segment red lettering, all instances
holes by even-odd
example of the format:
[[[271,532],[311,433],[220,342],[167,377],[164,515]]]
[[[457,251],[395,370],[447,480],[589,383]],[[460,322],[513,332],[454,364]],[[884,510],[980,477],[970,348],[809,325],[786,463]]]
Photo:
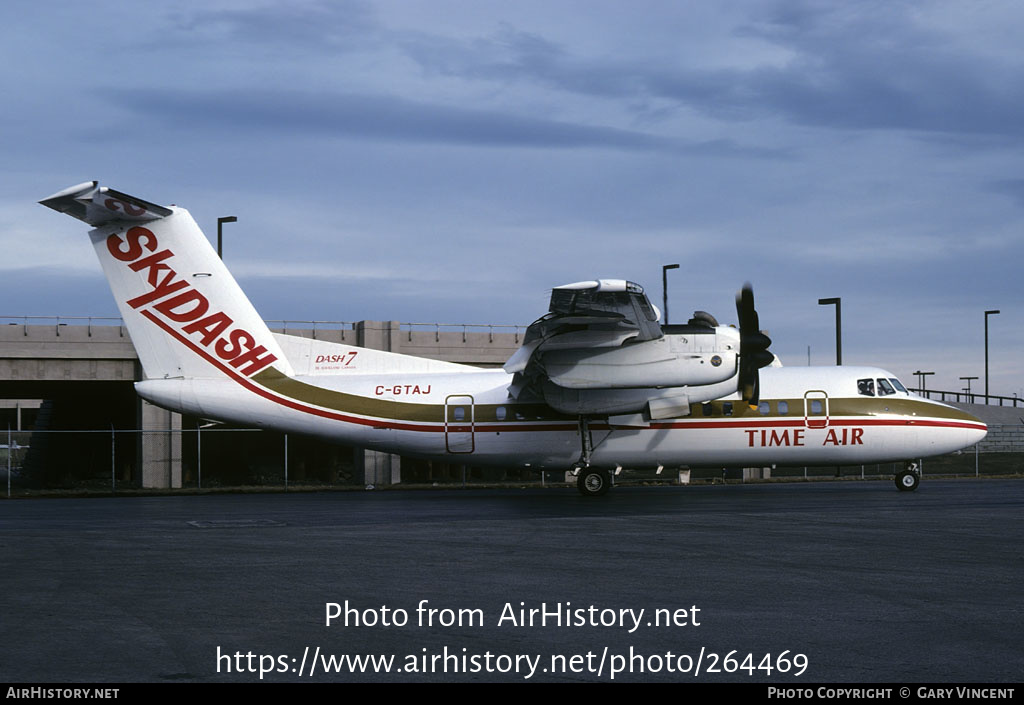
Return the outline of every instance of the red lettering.
[[[153,308],[163,314],[171,320],[178,322],[190,321],[198,318],[205,314],[209,307],[209,301],[204,296],[193,288],[181,294],[156,304]],[[188,304],[194,304],[193,308],[182,310],[176,310]]]
[[[793,446],[804,446],[804,437],[805,429],[794,429]]]
[[[125,235],[127,243],[114,233],[107,238],[107,249],[117,260],[128,262],[137,259],[143,252],[143,238],[145,238],[145,248],[152,252],[158,245],[156,236],[146,228],[137,226],[128,230]],[[127,245],[127,250],[122,246]]]
[[[188,286],[188,282],[184,280],[179,280],[170,284],[170,281],[177,275],[172,269],[167,274],[164,280],[158,284],[153,290],[127,301],[127,304],[134,308],[139,308],[139,307],[178,291]]]
[[[379,396],[384,394],[385,389],[383,385],[378,385],[375,389],[375,394]]]
[[[790,445],[789,441],[788,430],[783,430],[780,436],[777,431],[773,429],[771,433],[771,439],[769,445],[778,446],[784,445],[788,446]]]
[[[224,339],[216,341],[215,350],[218,356],[225,360],[231,360],[243,352],[243,347],[247,350],[252,348],[255,344],[255,340],[250,333],[242,329],[235,329],[229,335],[230,346]]]
[[[247,367],[239,370],[243,375],[250,376],[272,363],[277,358],[263,346],[260,345],[232,359],[229,363],[232,367],[239,368],[244,364],[249,363]]]
[[[840,443],[837,437],[834,429],[830,428],[827,433],[827,435],[822,445],[839,445]]]
[[[204,346],[208,346],[228,328],[233,323],[232,319],[222,312],[218,312],[214,314],[183,327],[183,331],[188,334],[197,333],[203,334],[200,341]]]
[[[147,212],[145,209],[118,199],[109,198],[104,201],[104,206],[110,210],[116,212],[119,210],[118,205],[122,208],[127,215],[138,216],[142,215]]]
[[[744,432],[748,434],[748,447],[754,447],[754,436],[758,431],[755,429],[748,429]]]
[[[851,445],[862,445],[863,443],[862,437],[864,430],[863,428],[854,428],[852,430]]]
[[[157,272],[161,270],[172,271],[168,265],[161,263],[166,259],[172,257],[173,253],[166,249],[159,252],[132,263],[128,267],[137,273],[143,269],[149,269],[147,276],[148,283],[152,286],[156,286],[157,282]]]

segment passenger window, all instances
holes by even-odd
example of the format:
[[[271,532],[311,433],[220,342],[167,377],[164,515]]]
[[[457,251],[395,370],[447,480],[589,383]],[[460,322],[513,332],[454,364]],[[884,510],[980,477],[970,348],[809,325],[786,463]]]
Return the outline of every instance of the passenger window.
[[[702,412],[704,417],[709,417],[713,415],[713,406],[710,402],[702,403]]]
[[[879,396],[885,396],[894,394],[895,390],[891,384],[884,378],[879,378],[877,381],[877,390]]]
[[[465,418],[465,407],[454,407],[454,421],[463,421]]]
[[[733,416],[733,406],[732,402],[723,402],[723,416]]]
[[[811,414],[815,415],[819,415],[823,413],[823,408],[821,400],[813,399],[811,402]]]
[[[761,401],[758,406],[758,410],[761,415],[765,416],[770,414],[770,403],[765,401]]]
[[[504,421],[506,418],[507,412],[506,407],[500,406],[496,408],[496,417],[498,421]]]
[[[861,379],[857,381],[858,387],[858,394],[869,396],[874,396],[874,381],[871,379]]]
[[[779,415],[788,415],[788,401],[779,401],[777,405]]]

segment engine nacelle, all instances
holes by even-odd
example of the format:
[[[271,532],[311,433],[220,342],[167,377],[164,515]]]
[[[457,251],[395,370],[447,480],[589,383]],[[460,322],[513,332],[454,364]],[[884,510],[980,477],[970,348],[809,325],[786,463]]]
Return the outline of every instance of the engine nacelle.
[[[602,416],[622,414],[641,413],[652,419],[678,418],[689,415],[691,404],[714,400],[736,393],[738,377],[734,377],[716,384],[658,389],[645,388],[629,389],[567,389],[546,381],[543,386],[544,402],[560,413],[576,416]]]
[[[558,350],[546,350],[543,354],[543,366],[549,380],[557,386],[573,390],[606,390],[646,388],[648,396],[651,389],[715,385],[734,377],[738,370],[739,334],[733,328],[720,327],[694,334],[673,335],[611,348],[581,348]]]

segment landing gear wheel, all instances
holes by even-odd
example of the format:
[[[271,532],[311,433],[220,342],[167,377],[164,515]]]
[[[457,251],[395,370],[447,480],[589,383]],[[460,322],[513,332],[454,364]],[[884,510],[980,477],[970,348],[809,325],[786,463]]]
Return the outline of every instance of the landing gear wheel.
[[[917,473],[911,470],[903,470],[895,475],[895,483],[897,488],[901,491],[913,491],[917,489],[920,479]]]
[[[605,471],[591,468],[581,470],[577,478],[577,488],[582,495],[589,497],[594,497],[604,495],[610,489],[611,481],[609,474]]]

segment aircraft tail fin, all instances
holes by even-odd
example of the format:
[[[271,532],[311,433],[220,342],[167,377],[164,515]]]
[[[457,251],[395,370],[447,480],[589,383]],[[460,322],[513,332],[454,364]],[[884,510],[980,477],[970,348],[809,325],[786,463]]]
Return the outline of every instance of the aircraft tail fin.
[[[294,372],[280,346],[188,212],[183,208],[161,206],[99,185],[94,181],[67,188],[39,202],[44,205],[96,226],[89,234],[148,379],[181,378],[250,377],[271,366],[289,376]]]

